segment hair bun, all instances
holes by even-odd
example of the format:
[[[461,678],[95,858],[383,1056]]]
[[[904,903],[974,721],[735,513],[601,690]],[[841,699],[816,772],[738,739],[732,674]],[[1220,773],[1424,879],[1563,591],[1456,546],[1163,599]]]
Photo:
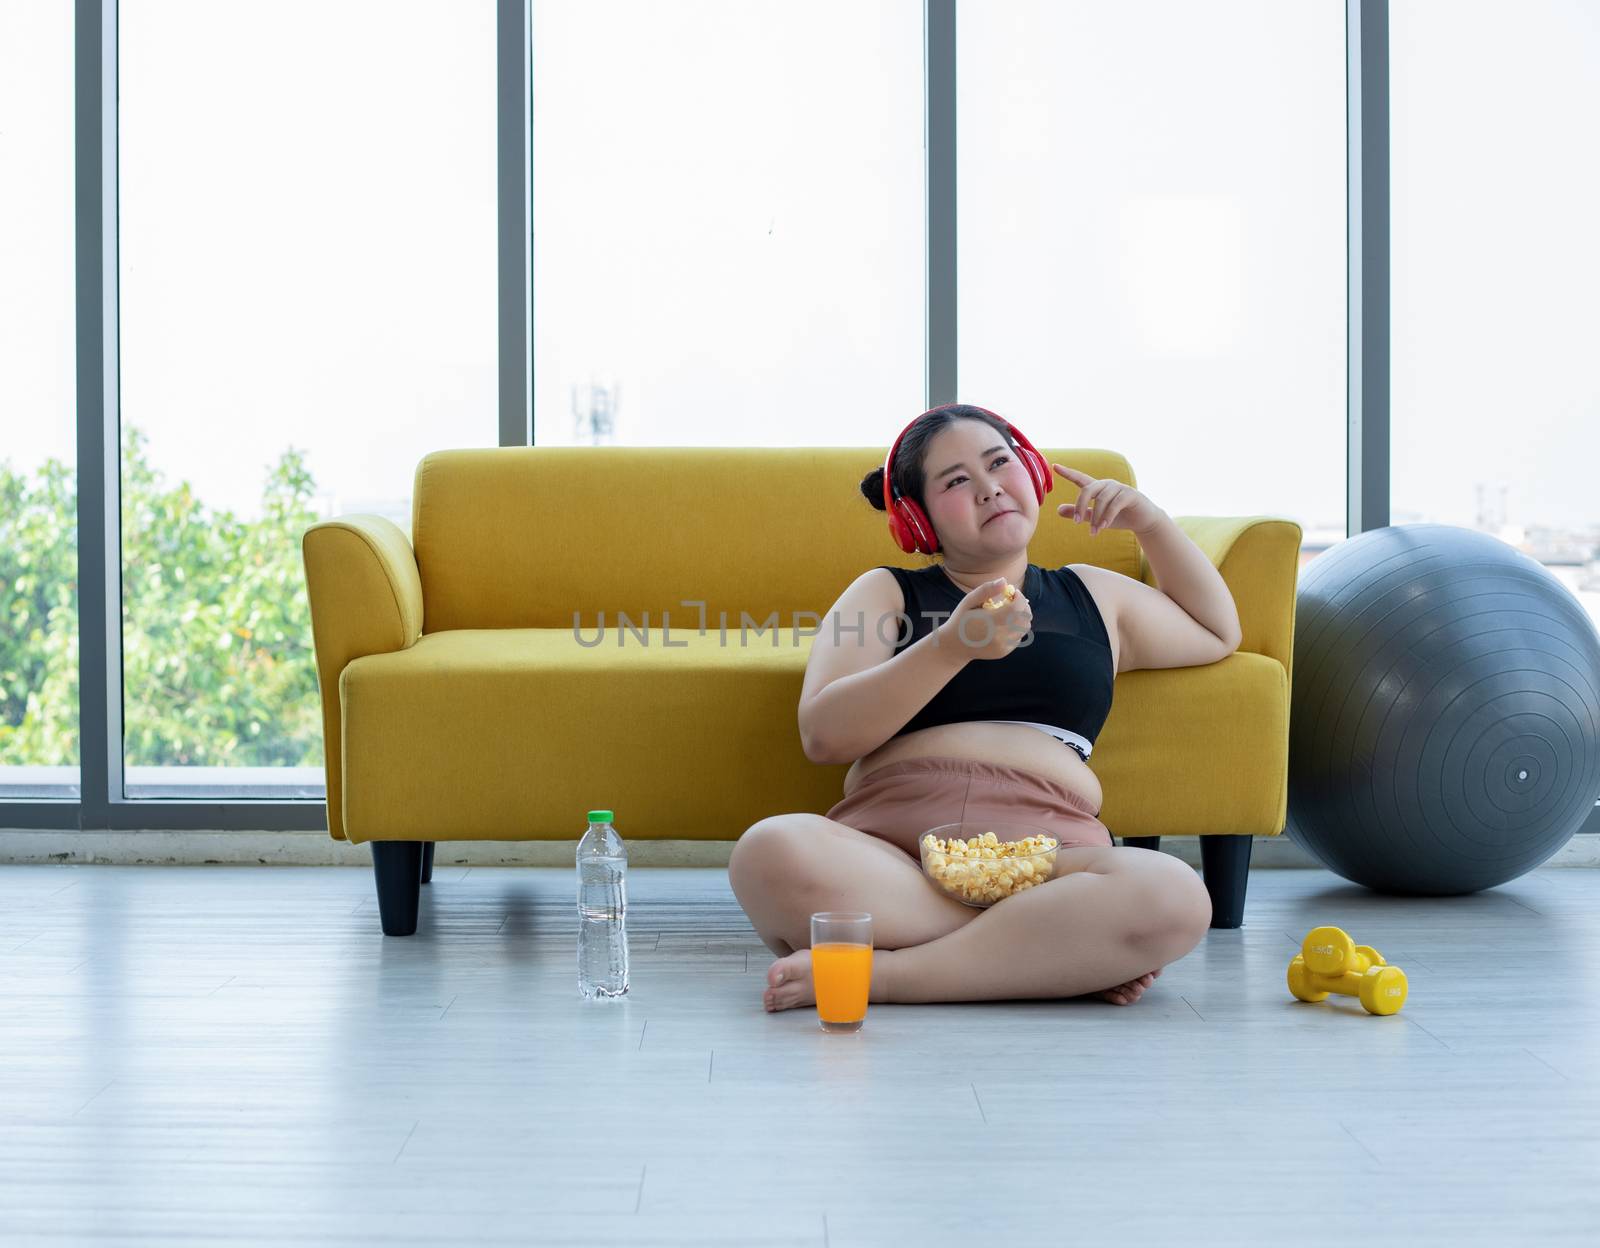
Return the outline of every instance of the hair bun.
[[[880,465],[868,473],[861,481],[860,488],[864,497],[879,511],[886,511],[884,500],[884,468]]]

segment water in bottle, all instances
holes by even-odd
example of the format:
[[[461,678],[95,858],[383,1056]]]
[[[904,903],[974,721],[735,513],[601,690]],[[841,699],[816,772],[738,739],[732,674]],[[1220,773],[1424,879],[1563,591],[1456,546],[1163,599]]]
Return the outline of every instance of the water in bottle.
[[[625,875],[627,862],[625,846],[612,824],[613,812],[606,810],[588,811],[589,826],[577,849],[579,923],[579,988],[585,999],[620,997],[628,991],[628,949],[625,925],[626,895]]]

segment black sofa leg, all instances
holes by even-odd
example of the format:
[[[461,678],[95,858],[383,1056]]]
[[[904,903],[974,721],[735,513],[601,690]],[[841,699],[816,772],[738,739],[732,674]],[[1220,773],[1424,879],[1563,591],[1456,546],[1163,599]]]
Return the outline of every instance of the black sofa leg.
[[[1159,852],[1161,837],[1123,837],[1123,846],[1141,848]]]
[[[1253,837],[1245,835],[1202,835],[1198,838],[1200,843],[1204,883],[1211,897],[1213,914],[1210,926],[1215,929],[1238,929],[1242,924],[1248,877],[1248,873]]]
[[[383,933],[388,936],[407,936],[415,933],[417,924],[424,841],[372,841],[373,864]]]
[[[433,871],[435,847],[434,841],[423,842],[423,849],[421,865],[420,883],[425,884],[430,883]]]

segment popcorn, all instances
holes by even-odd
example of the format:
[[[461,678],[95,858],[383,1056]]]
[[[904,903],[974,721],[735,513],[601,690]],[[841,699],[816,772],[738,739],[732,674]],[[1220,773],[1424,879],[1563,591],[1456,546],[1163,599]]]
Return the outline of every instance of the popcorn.
[[[987,600],[982,604],[985,610],[999,610],[1016,598],[1017,591],[1015,586],[1007,582],[1003,594]]]
[[[1048,880],[1052,875],[1058,839],[1047,836],[1030,836],[1018,841],[1000,841],[992,831],[966,840],[959,838],[944,839],[927,832],[922,839],[926,872],[945,893],[971,905],[987,905]]]

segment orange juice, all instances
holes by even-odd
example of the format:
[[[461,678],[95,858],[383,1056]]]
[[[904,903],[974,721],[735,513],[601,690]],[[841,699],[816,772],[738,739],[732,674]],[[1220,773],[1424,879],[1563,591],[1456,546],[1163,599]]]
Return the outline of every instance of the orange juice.
[[[868,1005],[871,975],[872,947],[864,944],[831,942],[814,945],[811,951],[812,973],[819,1018],[826,1023],[849,1023],[864,1019]]]

